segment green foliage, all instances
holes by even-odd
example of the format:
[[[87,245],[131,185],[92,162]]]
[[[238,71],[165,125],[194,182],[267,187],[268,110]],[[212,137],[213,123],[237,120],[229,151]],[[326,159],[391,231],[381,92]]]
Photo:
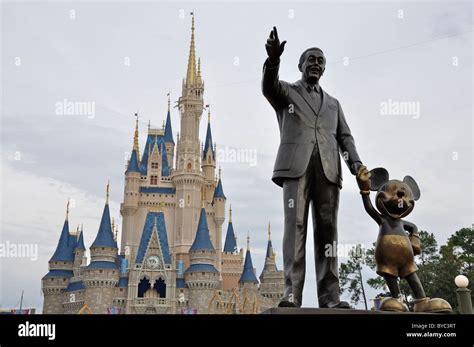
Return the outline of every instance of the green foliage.
[[[367,302],[363,285],[363,282],[361,270],[365,260],[364,254],[364,250],[360,244],[351,250],[349,257],[349,260],[345,263],[341,263],[339,273],[341,292],[349,292],[351,301],[356,306],[360,301],[362,297],[363,299],[367,310]]]

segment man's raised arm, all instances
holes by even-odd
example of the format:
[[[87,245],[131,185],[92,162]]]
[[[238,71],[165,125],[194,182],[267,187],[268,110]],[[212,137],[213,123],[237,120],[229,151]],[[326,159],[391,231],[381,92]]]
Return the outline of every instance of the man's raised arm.
[[[265,62],[263,69],[262,88],[263,94],[271,104],[275,107],[287,98],[287,91],[283,83],[279,81],[278,74],[280,59],[285,47],[286,41],[280,43],[276,27],[274,27],[270,34],[265,46],[268,57]]]

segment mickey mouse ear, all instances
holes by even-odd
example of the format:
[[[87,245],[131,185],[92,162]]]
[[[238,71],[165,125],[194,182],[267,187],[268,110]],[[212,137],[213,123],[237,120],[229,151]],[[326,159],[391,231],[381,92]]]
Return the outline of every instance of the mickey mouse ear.
[[[388,171],[384,168],[376,168],[370,171],[371,175],[370,181],[371,185],[370,189],[373,191],[378,191],[389,179],[389,175]]]
[[[404,183],[408,185],[411,190],[415,201],[419,199],[421,194],[420,190],[417,183],[416,182],[411,176],[405,176],[403,180]]]

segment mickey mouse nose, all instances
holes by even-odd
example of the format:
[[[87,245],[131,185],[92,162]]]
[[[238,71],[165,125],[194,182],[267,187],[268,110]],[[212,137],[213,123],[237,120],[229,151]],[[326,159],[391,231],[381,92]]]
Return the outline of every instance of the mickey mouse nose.
[[[398,192],[397,190],[397,195],[400,199],[401,198],[406,194],[402,191],[400,190]]]

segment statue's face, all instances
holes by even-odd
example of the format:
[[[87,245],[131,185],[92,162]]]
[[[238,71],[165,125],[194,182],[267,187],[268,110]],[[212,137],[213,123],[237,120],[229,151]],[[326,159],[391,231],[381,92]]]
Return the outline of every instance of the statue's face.
[[[307,82],[313,84],[318,83],[320,78],[323,74],[325,69],[326,60],[323,53],[317,50],[305,52],[305,59],[299,67],[303,75],[303,79]]]

